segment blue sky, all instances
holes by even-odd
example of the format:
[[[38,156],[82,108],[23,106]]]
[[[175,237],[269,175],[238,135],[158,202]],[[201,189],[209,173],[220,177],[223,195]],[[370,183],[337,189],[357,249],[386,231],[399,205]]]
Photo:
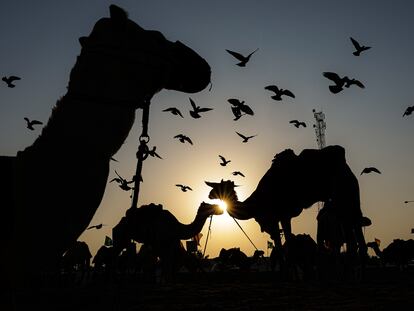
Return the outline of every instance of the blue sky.
[[[348,162],[360,182],[362,210],[374,223],[366,229],[366,239],[380,238],[383,247],[396,238],[411,238],[410,231],[414,224],[414,204],[404,204],[404,200],[414,200],[414,145],[412,135],[414,128],[414,115],[401,117],[406,108],[414,104],[412,85],[414,39],[412,34],[414,5],[411,1],[152,1],[3,1],[0,5],[0,74],[22,76],[14,90],[0,84],[0,154],[12,155],[33,143],[40,131],[29,132],[22,118],[26,116],[46,122],[57,99],[65,94],[70,71],[80,51],[79,37],[88,35],[97,19],[109,15],[108,6],[113,2],[129,12],[129,17],[144,28],[159,30],[171,41],[179,40],[194,49],[211,64],[213,89],[190,95],[172,91],[162,91],[153,98],[150,114],[150,127],[151,144],[155,145],[163,160],[151,158],[145,162],[139,204],[160,203],[185,224],[191,221],[200,202],[207,199],[208,187],[204,185],[204,180],[234,179],[240,186],[239,198],[247,198],[269,167],[275,154],[289,147],[297,153],[306,148],[316,148],[312,109],[321,110],[326,114],[326,144],[340,144],[346,148]],[[102,223],[109,225],[102,229],[85,232],[80,238],[88,242],[94,253],[130,205],[129,195],[113,184],[108,184],[104,198],[91,224]],[[213,233],[206,252],[214,257],[220,249],[239,246],[250,256],[254,249],[231,219],[223,216],[213,218]],[[114,170],[125,176],[133,175],[135,168],[135,154],[140,127],[141,111],[137,111],[137,122],[126,142],[116,156],[118,163],[112,163],[110,178],[114,177]],[[328,89],[329,81],[321,75],[325,70],[360,79],[367,88],[352,87],[334,96]],[[313,207],[293,221],[294,233],[309,233],[315,238],[317,208]],[[233,97],[245,100],[256,114],[234,121],[227,99]],[[264,249],[269,238],[253,220],[240,223],[258,247]],[[274,102],[264,87],[270,83],[289,89],[296,95],[295,99],[287,98],[281,102]],[[189,116],[189,96],[201,106],[215,108],[196,121]],[[225,48],[247,54],[258,48],[245,69],[235,66],[235,60]],[[372,48],[358,57],[352,55],[351,36]],[[189,134],[195,146],[181,145],[171,137],[181,132]],[[185,112],[184,120],[161,111],[173,105]],[[377,166],[383,174],[358,175],[365,166]],[[257,136],[247,144],[242,144],[235,131]],[[218,153],[232,159],[232,165],[227,168],[219,166]],[[287,122],[293,118],[307,122],[308,128],[297,129]],[[195,191],[184,193],[175,187],[176,183],[188,183]],[[231,176],[233,170],[244,171],[246,178]],[[207,224],[202,231],[206,237]]]

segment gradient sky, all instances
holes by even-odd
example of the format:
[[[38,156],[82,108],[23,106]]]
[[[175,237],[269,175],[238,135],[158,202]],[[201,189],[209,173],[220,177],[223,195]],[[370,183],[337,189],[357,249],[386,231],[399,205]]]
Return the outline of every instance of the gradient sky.
[[[364,231],[367,240],[380,239],[382,248],[396,238],[408,239],[414,224],[414,203],[404,204],[404,200],[414,200],[414,141],[414,115],[402,118],[405,108],[413,105],[414,39],[414,2],[408,0],[380,1],[318,1],[194,1],[100,1],[96,0],[44,1],[17,1],[0,2],[0,74],[22,76],[13,90],[2,83],[0,88],[0,155],[12,155],[33,143],[42,129],[26,130],[24,116],[46,122],[57,99],[65,94],[70,71],[80,51],[79,37],[88,35],[98,18],[109,16],[108,6],[113,2],[129,12],[129,17],[145,29],[159,30],[171,41],[179,40],[191,47],[208,61],[212,69],[212,89],[191,95],[172,91],[162,91],[152,99],[149,125],[150,147],[155,146],[163,159],[149,158],[144,163],[139,205],[152,202],[161,204],[185,224],[191,222],[200,203],[207,200],[209,189],[203,182],[230,178],[242,187],[237,188],[241,201],[249,196],[271,164],[274,155],[289,147],[297,153],[306,148],[317,148],[312,109],[321,110],[326,114],[326,141],[328,145],[337,144],[344,146],[348,163],[360,182],[362,211],[374,223]],[[123,191],[114,183],[110,183],[90,225],[102,223],[108,225],[99,230],[87,230],[79,239],[87,242],[93,255],[130,206],[129,194]],[[213,217],[211,238],[208,243],[206,253],[215,258],[221,248],[240,247],[248,255],[252,255],[255,249],[228,215]],[[123,147],[114,157],[120,162],[111,162],[110,180],[115,176],[114,169],[127,179],[135,173],[137,140],[141,130],[141,111],[137,111],[137,121]],[[336,95],[328,92],[329,81],[321,75],[325,70],[360,79],[367,88],[352,87]],[[315,239],[317,207],[312,207],[293,220],[293,233],[310,233]],[[238,221],[258,248],[265,249],[269,235],[261,233],[257,222],[251,221]],[[228,98],[241,98],[256,111],[254,116],[245,116],[234,122]],[[280,102],[273,101],[264,87],[270,84],[289,89],[296,95],[295,99],[287,98]],[[188,112],[190,107],[189,96],[200,106],[215,108],[200,119],[192,119]],[[245,68],[238,67],[235,60],[225,48],[247,54],[259,48]],[[350,36],[373,48],[358,57],[354,57]],[[180,143],[172,137],[180,133],[188,134],[194,142],[194,146]],[[184,119],[161,111],[173,105],[184,113]],[[359,175],[365,166],[376,166],[383,174]],[[297,129],[288,123],[292,118],[306,121],[309,127]],[[244,145],[234,131],[257,136]],[[219,153],[233,161],[226,168],[219,165]],[[195,190],[184,193],[174,186],[178,183],[187,184]],[[203,250],[209,222],[203,228],[201,245]],[[233,170],[243,171],[245,178],[230,175]]]

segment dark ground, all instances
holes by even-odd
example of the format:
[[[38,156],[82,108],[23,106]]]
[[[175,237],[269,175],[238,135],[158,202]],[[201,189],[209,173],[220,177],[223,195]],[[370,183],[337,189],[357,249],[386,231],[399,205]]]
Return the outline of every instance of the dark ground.
[[[44,287],[40,286],[30,290],[22,290],[12,293],[3,291],[0,307],[0,311],[17,310],[159,310],[165,311],[186,310],[200,311],[209,310],[355,310],[414,310],[414,266],[405,271],[400,271],[394,267],[376,267],[367,269],[365,281],[330,282],[304,281],[288,282],[278,281],[275,274],[268,272],[242,272],[238,271],[201,273],[196,274],[182,273],[175,284],[165,285],[144,283],[137,278],[120,280],[116,282],[87,282],[86,284],[74,286]]]

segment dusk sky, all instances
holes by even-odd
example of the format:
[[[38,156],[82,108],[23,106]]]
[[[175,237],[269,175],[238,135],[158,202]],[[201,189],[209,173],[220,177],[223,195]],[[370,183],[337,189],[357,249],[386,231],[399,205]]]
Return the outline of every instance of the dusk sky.
[[[235,180],[240,201],[248,198],[270,166],[274,155],[290,147],[297,155],[305,148],[317,148],[312,109],[323,111],[326,117],[326,144],[345,146],[347,161],[360,183],[362,212],[373,221],[365,230],[366,240],[381,239],[381,249],[396,238],[409,239],[414,225],[414,203],[404,204],[405,200],[414,200],[414,114],[403,117],[406,107],[414,105],[413,83],[414,61],[414,2],[408,0],[288,1],[196,1],[131,1],[72,0],[68,1],[1,1],[0,8],[0,76],[15,75],[21,77],[14,88],[8,88],[3,81],[0,88],[0,155],[12,155],[32,144],[41,131],[41,126],[30,132],[26,127],[24,116],[46,123],[57,100],[65,94],[70,72],[80,52],[79,37],[89,35],[96,20],[109,16],[109,4],[116,4],[127,11],[130,18],[144,28],[162,32],[171,41],[179,40],[193,49],[208,61],[212,70],[212,87],[194,95],[164,90],[154,96],[151,103],[149,125],[150,147],[155,146],[162,159],[149,157],[143,164],[143,176],[138,205],[154,202],[162,205],[184,223],[192,222],[201,201],[211,202],[206,198],[210,189],[203,181]],[[116,183],[108,183],[104,198],[90,225],[106,224],[102,229],[85,231],[78,239],[88,242],[93,256],[131,204],[130,194],[120,189]],[[214,216],[206,254],[216,257],[221,248],[240,247],[250,257],[255,249],[229,216]],[[142,111],[137,109],[135,126],[120,151],[114,156],[119,162],[112,162],[108,182],[118,173],[129,180],[134,174]],[[332,83],[321,74],[327,70],[358,79],[365,85],[365,90],[354,86],[333,95],[327,87]],[[293,233],[309,233],[316,240],[316,217],[318,208],[314,205],[292,221]],[[255,220],[238,221],[257,247],[266,251],[269,235],[261,232]],[[255,112],[254,116],[247,115],[234,122],[228,98],[244,100]],[[295,98],[284,97],[281,102],[274,101],[264,87],[271,84],[293,91]],[[189,115],[190,97],[200,106],[214,108],[195,120]],[[246,55],[257,49],[245,68],[236,66],[237,60],[225,50],[236,51]],[[355,57],[351,37],[372,48]],[[183,144],[172,137],[181,133],[190,137],[195,145]],[[383,174],[359,174],[367,166],[376,166]],[[184,119],[161,110],[175,106],[183,113]],[[295,118],[307,123],[307,128],[297,128],[288,122]],[[248,135],[258,135],[245,144],[235,131]],[[225,168],[219,165],[219,153],[232,161]],[[202,230],[201,250],[206,242],[208,221]],[[184,193],[177,187],[177,183],[189,185],[193,190]],[[243,172],[245,177],[231,175],[236,170]],[[79,171],[79,183],[86,182]]]

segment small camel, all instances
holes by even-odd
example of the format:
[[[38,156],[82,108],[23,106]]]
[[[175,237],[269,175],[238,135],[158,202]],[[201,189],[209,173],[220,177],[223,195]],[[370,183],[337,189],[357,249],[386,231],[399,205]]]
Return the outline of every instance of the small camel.
[[[113,229],[113,241],[115,249],[114,255],[119,254],[131,239],[137,242],[150,246],[156,256],[160,258],[163,274],[166,282],[172,281],[177,270],[182,264],[182,249],[181,240],[188,240],[200,233],[208,217],[215,215],[220,215],[224,212],[218,205],[214,205],[202,202],[192,223],[188,224],[181,224],[172,213],[167,210],[164,210],[162,205],[151,204],[142,206],[138,208],[131,208],[126,212],[126,216],[122,218],[118,224]]]

